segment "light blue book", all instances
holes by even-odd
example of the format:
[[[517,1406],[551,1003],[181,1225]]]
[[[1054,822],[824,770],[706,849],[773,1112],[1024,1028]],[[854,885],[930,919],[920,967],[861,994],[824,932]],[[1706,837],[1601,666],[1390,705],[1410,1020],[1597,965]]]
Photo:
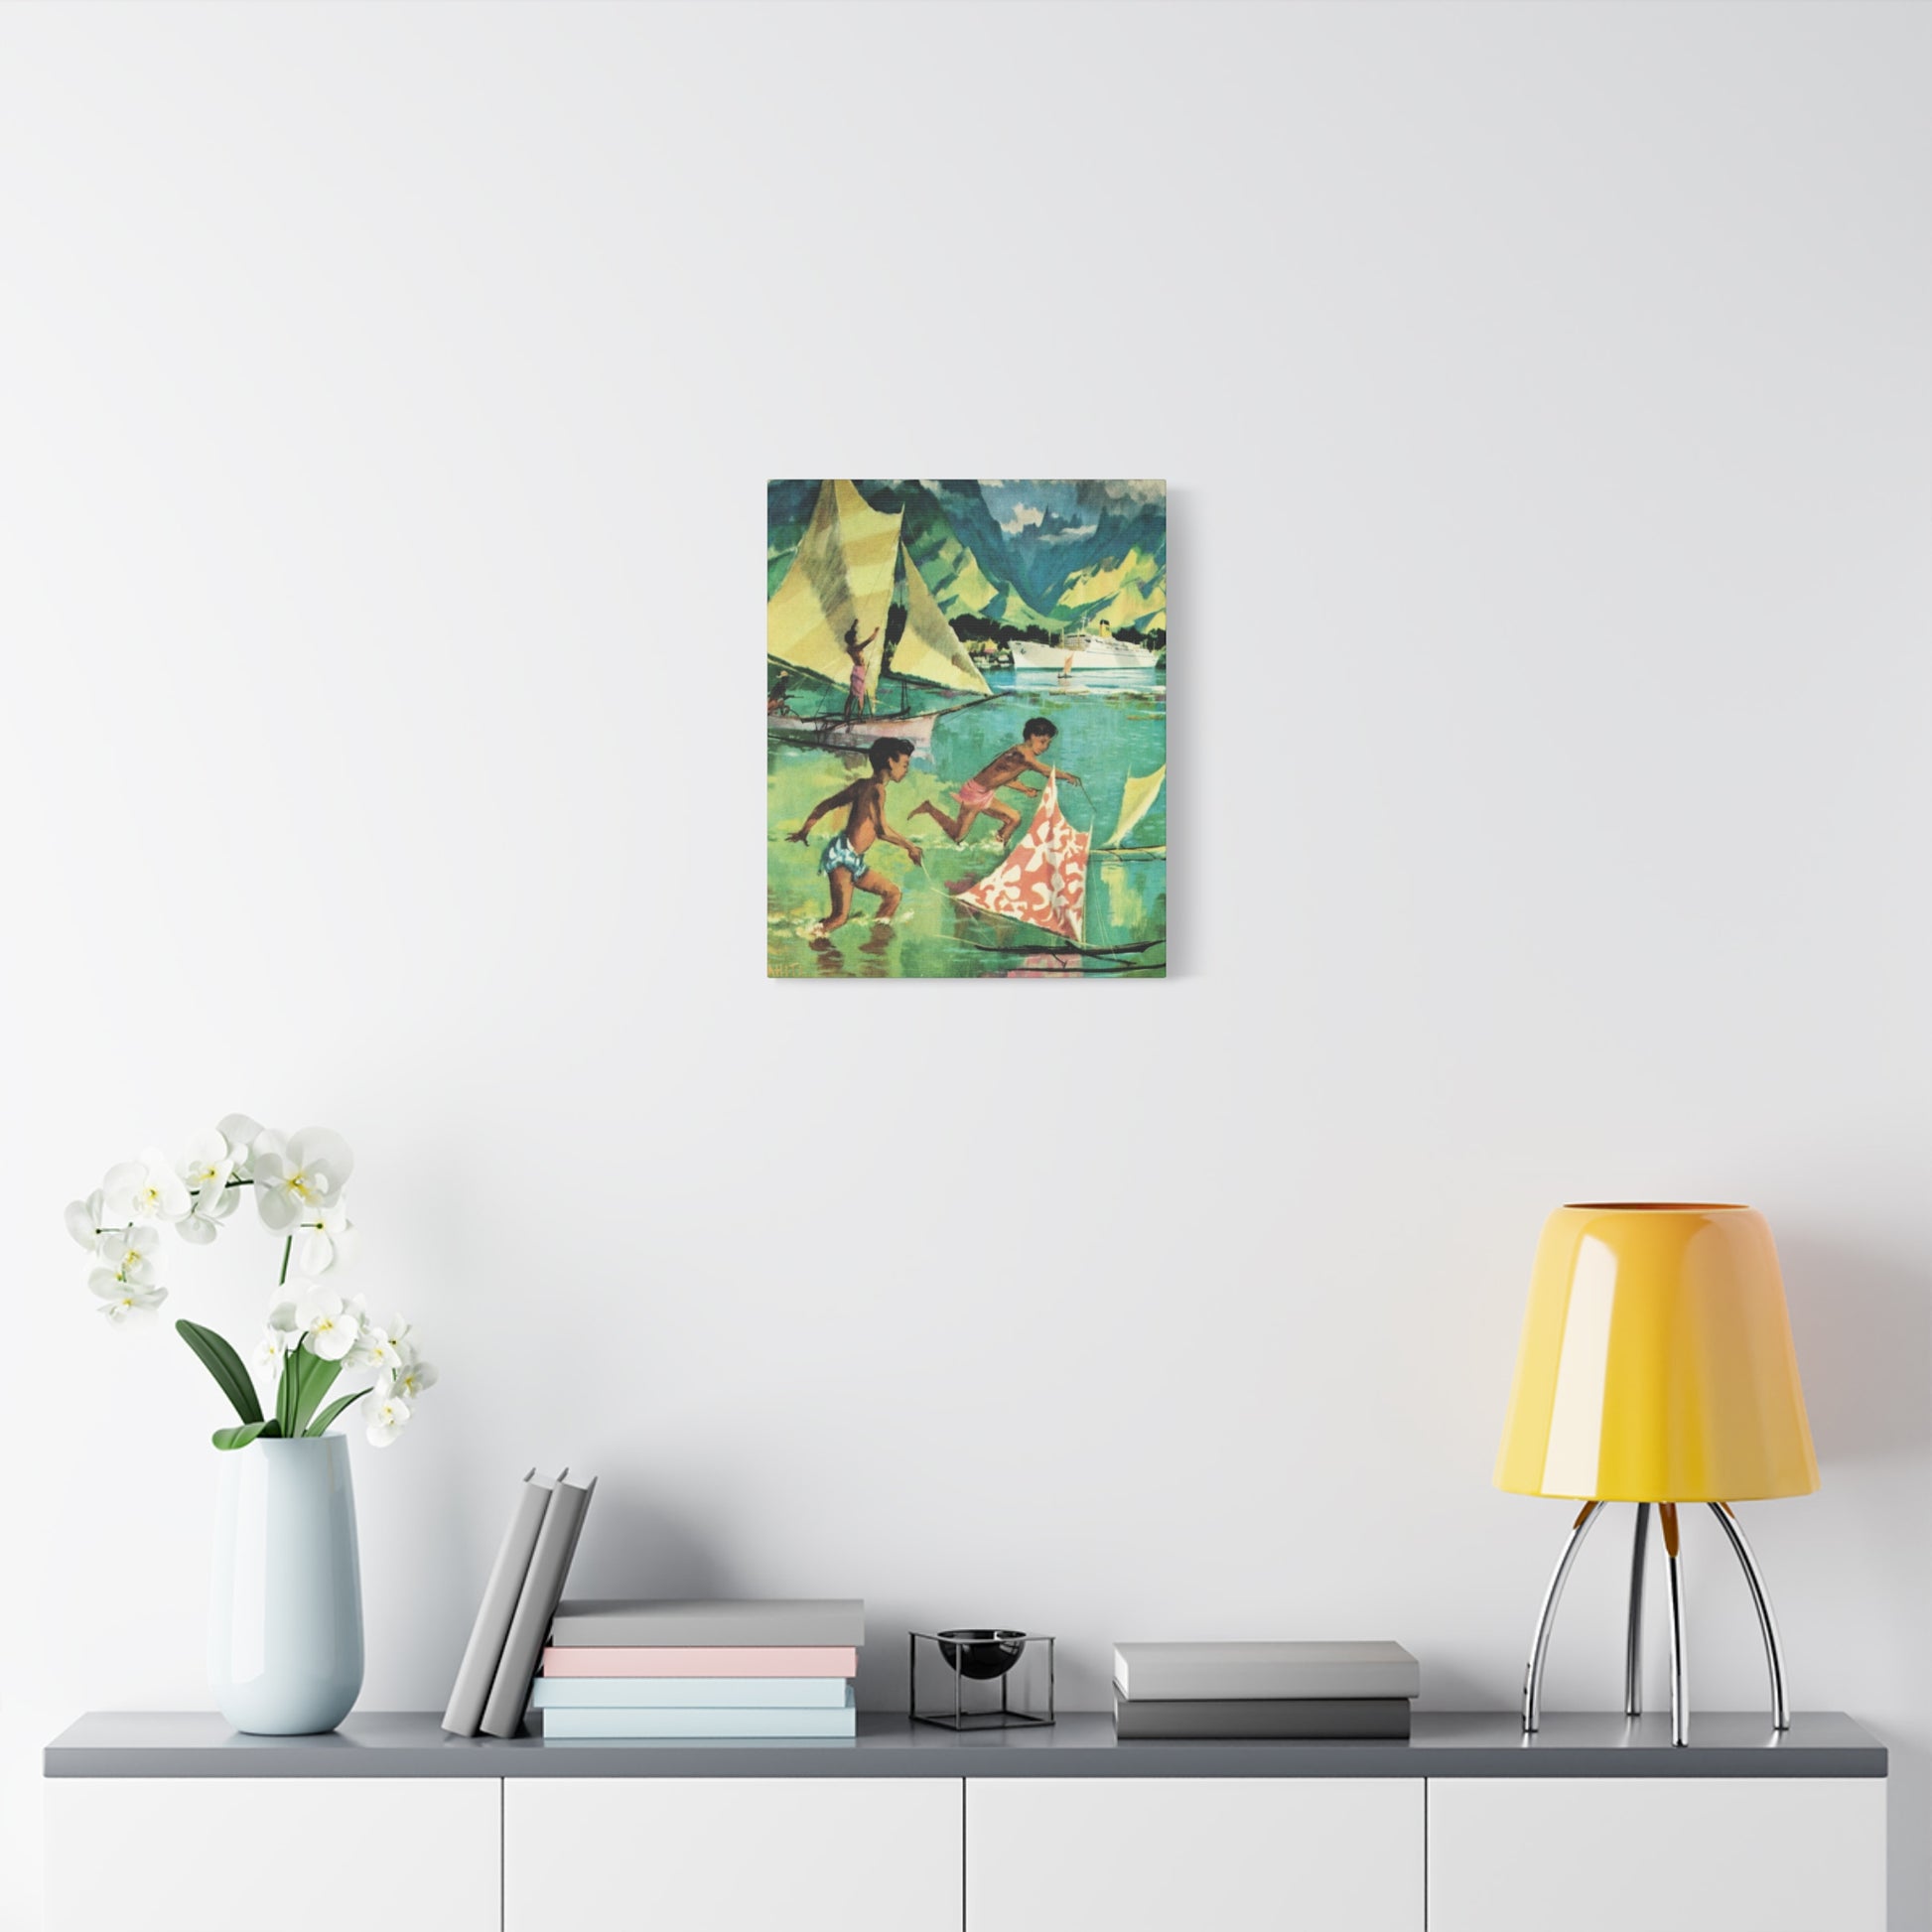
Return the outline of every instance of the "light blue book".
[[[605,1708],[550,1708],[543,1710],[542,1726],[545,1739],[852,1739],[857,1737],[855,1709]]]
[[[538,1678],[534,1682],[532,1704],[539,1709],[669,1709],[845,1710],[853,1704],[850,1680],[838,1678]]]

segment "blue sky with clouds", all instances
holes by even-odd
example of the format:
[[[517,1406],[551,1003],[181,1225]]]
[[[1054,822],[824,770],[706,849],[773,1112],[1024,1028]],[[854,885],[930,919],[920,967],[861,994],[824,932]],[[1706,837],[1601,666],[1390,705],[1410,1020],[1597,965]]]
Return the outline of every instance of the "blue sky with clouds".
[[[1092,535],[1104,515],[1133,515],[1165,502],[1165,483],[1158,481],[1030,480],[980,480],[981,493],[993,515],[1011,538],[1069,539]]]

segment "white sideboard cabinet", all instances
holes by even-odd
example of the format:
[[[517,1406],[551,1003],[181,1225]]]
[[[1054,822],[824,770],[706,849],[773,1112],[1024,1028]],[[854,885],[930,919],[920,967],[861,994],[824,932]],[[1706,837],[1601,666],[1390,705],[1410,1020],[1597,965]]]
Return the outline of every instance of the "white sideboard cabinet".
[[[1049,1728],[959,1735],[887,1716],[863,1715],[857,1741],[651,1743],[448,1738],[433,1715],[369,1713],[319,1738],[241,1737],[213,1714],[89,1715],[45,1751],[48,1932],[342,1932],[345,1892],[302,1877],[308,1852],[345,1872],[367,1863],[381,1920],[451,1932],[1883,1932],[1886,1750],[1846,1716],[1801,1713],[1781,1736],[1762,1718],[1698,1714],[1689,1748],[1670,1746],[1668,1719],[1550,1714],[1531,1740],[1508,1714],[1423,1714],[1410,1741],[1118,1743],[1107,1716],[1071,1714]]]
[[[1182,1928],[1213,1927],[1215,1932],[1424,1932],[1424,1781],[1420,1778],[1146,1778],[967,1779],[965,1932],[1062,1932],[1086,1925],[1114,1932],[1182,1932]]]
[[[135,1777],[45,1779],[47,1932],[345,1932],[344,1912],[359,1897],[377,1901],[382,1922],[447,1932],[500,1932],[500,1800],[497,1786],[481,1781],[383,1777]]]
[[[1761,1932],[1882,1932],[1885,1921],[1885,1781],[1871,1778],[1640,1780],[1441,1779],[1430,1786],[1430,1932],[1701,1932],[1733,1924]],[[1576,1825],[1587,1818],[1596,1855],[1580,1858]]]
[[[956,1781],[925,1778],[532,1778],[504,1780],[502,1932],[569,1932],[627,1927],[715,1932],[752,1928],[788,1932],[960,1932],[962,1802]]]

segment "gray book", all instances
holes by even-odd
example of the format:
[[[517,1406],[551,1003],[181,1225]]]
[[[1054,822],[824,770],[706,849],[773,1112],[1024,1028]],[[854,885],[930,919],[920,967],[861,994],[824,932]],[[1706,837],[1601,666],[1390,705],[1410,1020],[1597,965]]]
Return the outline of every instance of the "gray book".
[[[507,1528],[486,1582],[481,1604],[457,1674],[442,1728],[465,1738],[477,1735],[551,1495],[553,1479],[536,1479],[534,1467],[525,1475]],[[561,1482],[566,1469],[553,1480]]]
[[[1115,1696],[1116,1735],[1123,1739],[1407,1739],[1411,1733],[1411,1704],[1407,1698],[1214,1700],[1130,1700]]]
[[[561,1596],[596,1478],[582,1487],[558,1480],[545,1512],[483,1716],[482,1730],[504,1739],[518,1735],[547,1631]]]
[[[864,1605],[861,1599],[570,1599],[560,1604],[552,1620],[550,1642],[557,1647],[856,1647],[864,1644]]]
[[[1420,1665],[1401,1645],[1391,1642],[1269,1641],[1265,1642],[1125,1643],[1115,1647],[1114,1681],[1131,1700],[1190,1700],[1409,1698],[1421,1695]]]

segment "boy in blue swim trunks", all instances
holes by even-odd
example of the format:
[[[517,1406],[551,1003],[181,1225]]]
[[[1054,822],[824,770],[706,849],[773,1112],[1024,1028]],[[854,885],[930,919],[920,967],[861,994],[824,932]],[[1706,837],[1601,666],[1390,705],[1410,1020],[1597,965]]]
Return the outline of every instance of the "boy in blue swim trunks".
[[[817,930],[828,933],[846,922],[850,914],[855,887],[881,898],[877,920],[890,921],[901,898],[900,891],[870,865],[867,854],[879,839],[903,849],[915,865],[922,865],[922,849],[888,827],[885,816],[885,787],[904,779],[914,748],[909,741],[886,736],[869,747],[872,773],[816,805],[789,841],[804,844],[818,819],[842,805],[850,807],[845,828],[828,842],[819,865],[828,880],[832,912]]]

